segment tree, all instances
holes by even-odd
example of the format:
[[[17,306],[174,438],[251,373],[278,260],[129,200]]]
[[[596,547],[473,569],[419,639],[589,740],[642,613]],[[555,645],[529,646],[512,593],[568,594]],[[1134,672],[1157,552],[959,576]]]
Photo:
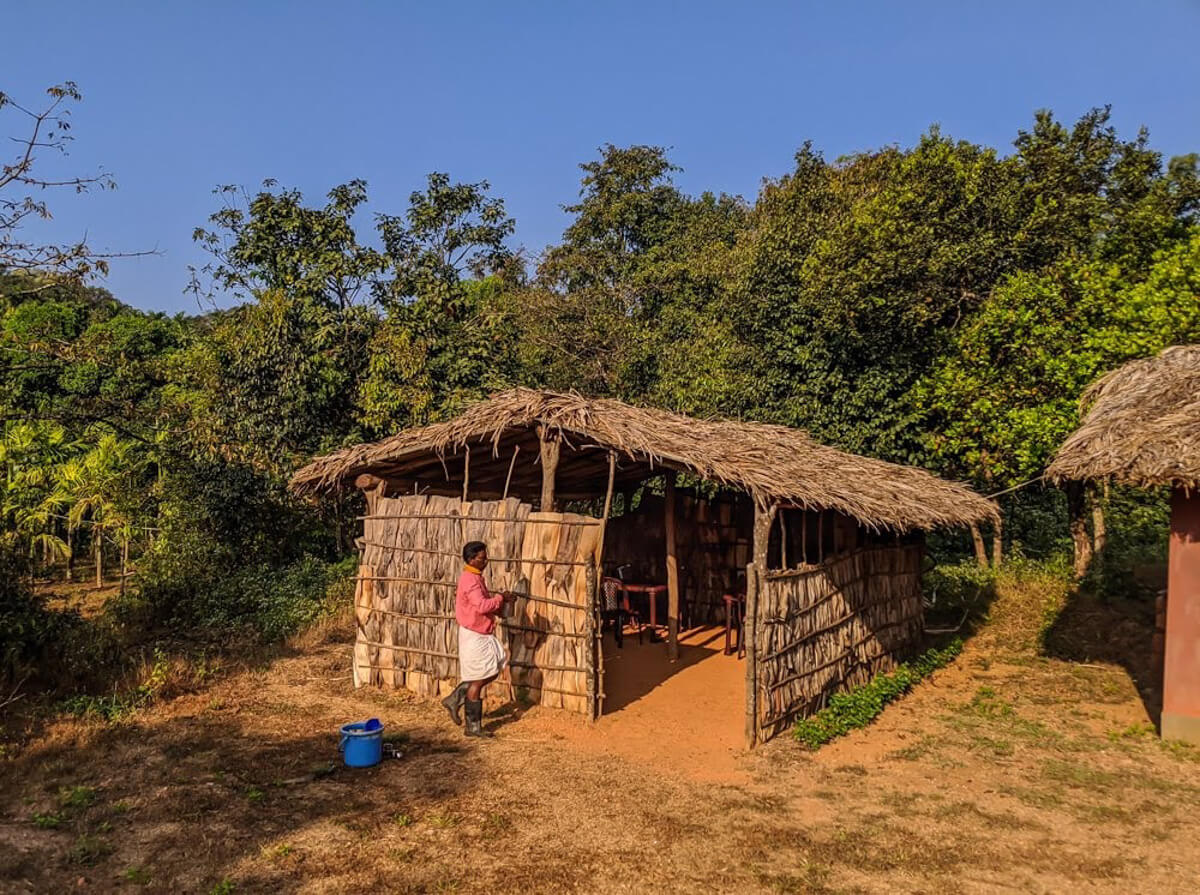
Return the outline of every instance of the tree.
[[[728,327],[723,328],[717,308],[724,301],[730,249],[744,228],[747,214],[744,202],[734,197],[705,194],[696,199],[682,194],[670,180],[677,169],[660,146],[617,147],[610,144],[601,148],[599,158],[582,164],[580,202],[564,208],[575,215],[560,244],[548,250],[539,267],[537,284],[521,298],[530,311],[520,315],[525,369],[545,384],[638,400],[654,400],[692,411],[724,405],[723,373],[716,370],[701,389],[688,387],[689,369],[709,365],[713,354],[705,347],[689,355],[688,349],[720,332],[713,345],[730,345]],[[720,371],[732,354],[720,352]]]
[[[515,231],[515,221],[507,215],[503,199],[488,196],[490,186],[486,180],[476,183],[451,183],[448,173],[434,172],[428,175],[426,191],[411,193],[409,209],[404,216],[377,215],[376,223],[392,275],[390,280],[379,284],[376,295],[390,308],[413,301],[420,301],[435,307],[439,314],[458,316],[459,285],[467,273],[478,279],[490,274],[505,271],[515,259],[504,242]]]
[[[43,277],[41,284],[26,280],[26,285],[33,288],[63,277],[80,280],[95,274],[107,274],[110,259],[130,255],[95,252],[84,239],[74,243],[43,244],[29,241],[23,234],[23,226],[29,220],[47,220],[52,217],[48,202],[39,197],[47,190],[65,190],[76,193],[115,188],[115,182],[108,173],[101,171],[91,175],[57,178],[42,175],[35,169],[41,153],[65,155],[72,140],[69,103],[81,101],[82,97],[75,83],[68,81],[47,89],[47,102],[39,107],[28,107],[0,90],[0,112],[14,113],[25,124],[22,133],[11,138],[17,147],[12,156],[0,163],[0,274],[22,271],[35,271]]]
[[[276,181],[265,180],[261,191],[252,196],[233,184],[219,187],[213,192],[221,198],[224,206],[209,217],[213,229],[196,228],[192,238],[212,255],[213,261],[198,270],[193,268],[190,288],[197,296],[211,300],[221,290],[242,301],[255,300],[270,292],[286,295],[289,300],[308,302],[344,313],[364,295],[369,297],[376,278],[385,268],[385,260],[379,251],[359,244],[351,219],[367,198],[365,181],[354,180],[330,189],[324,208],[306,207],[298,190],[276,190]]]
[[[514,381],[514,318],[506,311],[505,292],[521,283],[520,259],[504,243],[515,227],[501,199],[489,196],[487,181],[472,184],[452,183],[446,173],[429,174],[426,191],[411,193],[409,210],[402,216],[378,215],[377,223],[391,275],[377,284],[376,294],[386,314],[366,347],[370,359],[358,393],[358,420],[370,433],[381,434],[437,419]]]
[[[1171,345],[1200,340],[1200,228],[1194,228],[1189,236],[1159,251],[1147,273],[1131,272],[1111,263],[1064,261],[1047,274],[1017,273],[995,290],[971,319],[956,333],[954,344],[914,392],[925,412],[921,427],[929,463],[951,476],[969,478],[989,490],[1012,487],[1039,476],[1060,444],[1078,424],[1078,396],[1095,378],[1131,359],[1152,355]],[[1085,524],[1087,506],[1082,488],[1073,488],[1068,495],[1077,571],[1083,572],[1089,557]]]
[[[92,543],[95,566],[95,582],[97,587],[103,586],[103,547],[105,538],[116,540],[121,549],[122,589],[129,555],[129,545],[144,492],[141,479],[145,467],[144,458],[131,443],[122,441],[111,435],[103,435],[88,452],[63,464],[58,473],[57,490],[60,501],[68,505],[68,523],[74,531],[87,524]]]

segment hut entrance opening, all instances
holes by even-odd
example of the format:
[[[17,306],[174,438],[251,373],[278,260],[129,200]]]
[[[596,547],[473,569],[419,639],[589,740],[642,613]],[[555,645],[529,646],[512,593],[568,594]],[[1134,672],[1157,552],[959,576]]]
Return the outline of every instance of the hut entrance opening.
[[[733,491],[704,496],[689,488],[675,488],[670,473],[656,476],[640,488],[628,488],[616,497],[606,529],[601,588],[603,630],[602,653],[606,714],[622,710],[687,669],[696,686],[682,685],[681,698],[692,698],[696,689],[721,691],[714,703],[731,703],[731,723],[740,725],[746,665],[738,661],[737,648],[746,591],[746,568],[751,556],[754,507],[748,496]],[[677,591],[676,612],[672,614],[672,578]],[[702,671],[691,670],[697,663],[714,661]],[[615,628],[624,625],[620,647]],[[727,641],[733,654],[725,655]]]

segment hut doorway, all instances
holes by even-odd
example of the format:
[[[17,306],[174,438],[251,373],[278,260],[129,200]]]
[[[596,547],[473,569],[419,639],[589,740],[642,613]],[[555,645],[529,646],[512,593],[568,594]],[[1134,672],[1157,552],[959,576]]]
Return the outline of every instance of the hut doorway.
[[[668,474],[665,487],[627,492],[614,502],[614,512],[607,521],[602,568],[601,598],[619,588],[619,601],[633,610],[629,617],[605,619],[600,656],[603,683],[602,714],[618,713],[653,693],[661,720],[663,709],[709,702],[696,694],[723,694],[732,725],[738,725],[744,711],[746,665],[737,648],[746,590],[746,567],[752,551],[754,505],[747,496],[734,492],[704,496],[689,489],[675,489]],[[670,598],[671,575],[675,576],[678,598],[677,618],[672,618]],[[671,621],[677,626],[678,656],[670,655]],[[618,646],[615,627],[624,622],[623,645]],[[675,692],[674,701],[664,700],[659,688]]]

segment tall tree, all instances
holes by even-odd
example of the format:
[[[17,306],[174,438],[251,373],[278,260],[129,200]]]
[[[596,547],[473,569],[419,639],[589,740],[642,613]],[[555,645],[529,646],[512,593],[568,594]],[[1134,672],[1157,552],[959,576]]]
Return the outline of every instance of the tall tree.
[[[521,282],[521,260],[505,243],[516,227],[501,198],[490,196],[488,182],[454,183],[446,173],[430,173],[425,191],[412,192],[409,207],[404,216],[378,215],[377,223],[389,269],[388,276],[376,284],[376,293],[386,313],[368,345],[369,364],[358,393],[360,422],[372,433],[381,434],[436,419],[514,380],[513,319],[504,309],[504,291]]]

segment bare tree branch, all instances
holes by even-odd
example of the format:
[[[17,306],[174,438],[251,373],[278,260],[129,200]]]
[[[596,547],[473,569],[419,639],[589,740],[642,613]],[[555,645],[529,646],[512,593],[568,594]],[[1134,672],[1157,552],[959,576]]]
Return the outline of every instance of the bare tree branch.
[[[81,279],[109,273],[109,260],[158,254],[158,250],[131,252],[96,252],[89,246],[86,235],[76,243],[42,244],[25,239],[21,233],[23,223],[30,217],[49,221],[53,217],[46,202],[36,198],[34,193],[46,190],[72,190],[76,193],[113,189],[116,185],[111,175],[101,170],[93,175],[58,179],[40,176],[35,171],[39,151],[51,151],[65,156],[72,140],[70,111],[64,104],[82,99],[75,82],[68,81],[47,89],[48,103],[40,109],[30,109],[0,91],[0,112],[10,110],[25,121],[25,135],[8,138],[19,148],[10,161],[0,162],[0,272],[36,271],[47,277]]]

